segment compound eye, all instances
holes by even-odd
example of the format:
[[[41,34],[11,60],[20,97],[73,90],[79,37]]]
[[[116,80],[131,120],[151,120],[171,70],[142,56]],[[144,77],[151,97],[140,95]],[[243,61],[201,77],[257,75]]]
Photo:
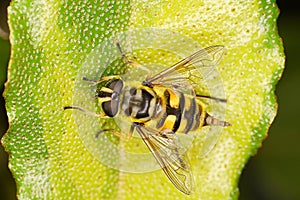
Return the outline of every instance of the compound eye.
[[[111,101],[103,102],[102,104],[102,108],[105,114],[110,117],[114,117],[118,112],[119,105],[118,102],[120,101],[112,100]]]

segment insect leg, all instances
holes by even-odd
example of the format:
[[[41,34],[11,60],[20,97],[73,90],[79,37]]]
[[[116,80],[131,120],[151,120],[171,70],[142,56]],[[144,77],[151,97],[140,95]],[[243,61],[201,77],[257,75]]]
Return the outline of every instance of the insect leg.
[[[129,140],[132,136],[133,134],[133,132],[137,124],[136,123],[132,123],[132,125],[131,125],[128,137]]]
[[[226,103],[228,101],[225,99],[223,99],[215,97],[208,96],[204,95],[200,95],[196,94],[197,99],[198,98],[209,99],[214,100],[218,102]]]
[[[64,105],[63,110],[71,109],[75,109],[85,113],[89,115],[98,117],[102,118],[109,117],[104,113],[99,113],[101,114],[94,113],[79,107],[73,106],[65,106]]]
[[[119,42],[117,40],[115,43],[122,57],[123,61],[135,67],[140,67],[141,65],[136,62],[129,60],[122,50],[122,49]]]
[[[104,129],[99,131],[98,131],[95,136],[97,139],[99,136],[99,135],[105,132],[110,132],[117,136],[118,137],[122,138],[126,138],[128,137],[124,137],[120,132],[116,131],[113,129]]]
[[[112,79],[120,79],[122,78],[118,75],[112,75],[103,77],[99,80],[92,80],[85,77],[82,77],[82,80],[93,83],[93,85],[96,85],[104,81],[106,81]]]
[[[134,124],[133,123],[130,129],[129,135],[127,136],[123,136],[125,135],[113,129],[105,129],[101,130],[96,133],[95,137],[98,138],[100,134],[102,134],[104,132],[110,132],[117,136],[118,137],[125,140],[129,140],[132,137],[134,129],[136,125]]]

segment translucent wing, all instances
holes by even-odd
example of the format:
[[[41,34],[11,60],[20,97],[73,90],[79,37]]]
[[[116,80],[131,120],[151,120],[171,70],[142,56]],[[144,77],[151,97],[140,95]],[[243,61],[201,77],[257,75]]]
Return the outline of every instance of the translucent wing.
[[[191,77],[195,76],[195,70],[204,67],[214,67],[220,60],[224,52],[224,46],[216,45],[217,46],[212,46],[202,49],[187,57],[170,67],[155,75],[147,79],[144,83],[146,85],[162,85],[176,89],[184,92],[192,89],[189,81]]]
[[[188,160],[185,153],[183,148],[178,145],[175,140],[174,134],[161,134],[156,131],[142,125],[137,125],[136,127],[137,131],[140,135],[147,146],[157,161],[162,169],[169,179],[175,186],[177,189],[186,194],[190,194],[193,189],[193,179]]]
[[[214,128],[210,128],[210,130],[206,136],[206,137],[201,148],[199,156],[202,157],[206,156],[215,146],[219,139],[221,134],[221,130],[219,130],[223,127],[212,127]]]

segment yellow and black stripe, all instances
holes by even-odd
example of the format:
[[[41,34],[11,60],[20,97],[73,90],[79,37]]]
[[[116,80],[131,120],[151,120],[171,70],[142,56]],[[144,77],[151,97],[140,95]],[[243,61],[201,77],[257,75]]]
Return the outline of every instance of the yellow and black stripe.
[[[132,122],[137,123],[147,123],[147,125],[152,127],[159,131],[163,131],[168,130],[174,132],[187,133],[198,129],[205,123],[203,122],[206,113],[204,110],[204,106],[194,98],[180,92],[176,92],[169,88],[158,86],[149,87],[147,86],[141,86],[137,88],[132,87],[125,90],[121,106],[126,116],[131,118]]]
[[[102,108],[106,115],[110,117],[114,117],[119,114],[126,117],[129,117],[132,123],[144,124],[155,129],[162,132],[166,131],[176,133],[187,133],[195,131],[206,125],[213,125],[226,126],[230,124],[211,117],[206,111],[204,105],[193,96],[187,95],[181,92],[176,91],[166,87],[156,85],[154,86],[147,86],[141,85],[137,87],[124,86],[122,79],[116,79],[108,84],[98,92],[99,101],[102,101]]]

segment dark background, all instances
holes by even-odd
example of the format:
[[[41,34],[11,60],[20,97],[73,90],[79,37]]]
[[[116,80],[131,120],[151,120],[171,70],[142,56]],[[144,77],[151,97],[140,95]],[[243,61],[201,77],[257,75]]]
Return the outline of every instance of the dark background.
[[[300,114],[300,68],[299,64],[300,58],[299,50],[300,46],[300,18],[299,1],[287,0],[279,0],[277,3],[281,12],[278,21],[278,27],[279,33],[282,38],[286,56],[286,66],[282,78],[277,85],[276,92],[279,106],[277,116],[269,131],[269,136],[264,142],[262,147],[258,152],[256,156],[252,157],[246,166],[242,174],[239,185],[240,191],[240,200],[293,200],[300,199]]]
[[[278,25],[279,33],[283,40],[286,54],[286,67],[282,78],[277,86],[276,92],[278,99],[279,107],[277,116],[269,131],[269,136],[264,142],[262,147],[255,156],[250,159],[243,172],[239,183],[240,195],[240,200],[289,200],[300,199],[300,121],[300,105],[299,101],[300,95],[300,66],[298,66],[300,56],[299,52],[300,44],[300,11],[297,5],[299,1],[287,0],[276,1],[281,11],[278,21]],[[15,183],[7,166],[8,164],[7,155],[3,150],[3,148],[0,144],[0,199],[6,200],[11,200],[16,199],[16,192]],[[10,47],[8,41],[0,38],[0,84],[5,80],[6,68],[3,69],[3,65],[7,65],[9,57],[9,51]],[[0,102],[0,138],[4,134],[8,127],[7,117],[4,105],[4,100],[1,95]],[[3,23],[5,17],[5,1],[0,0],[0,28],[6,27]],[[3,93],[3,85],[0,85],[0,93]]]

